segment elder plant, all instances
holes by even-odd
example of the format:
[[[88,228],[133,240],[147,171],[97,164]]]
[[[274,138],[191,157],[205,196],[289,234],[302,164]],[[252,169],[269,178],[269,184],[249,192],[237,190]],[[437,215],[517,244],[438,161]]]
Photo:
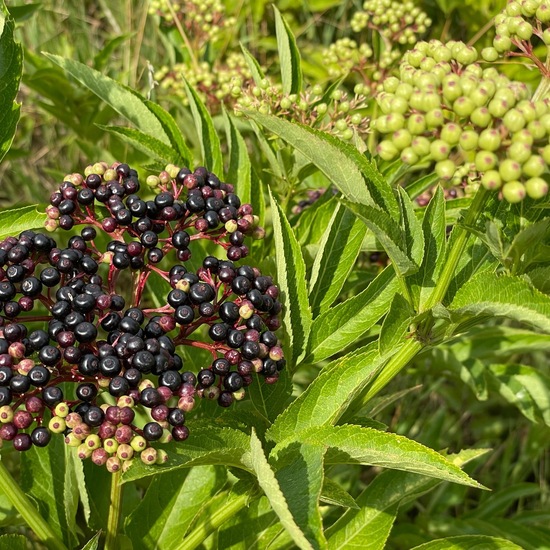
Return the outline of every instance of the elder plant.
[[[376,85],[376,104],[364,105],[373,116],[359,120],[362,105],[348,127],[323,126],[318,106],[330,99],[346,120],[345,97],[303,85],[300,53],[288,23],[276,12],[281,85],[270,88],[258,63],[244,51],[256,88],[239,100],[238,119],[225,111],[215,123],[194,87],[183,81],[190,117],[181,125],[165,109],[82,63],[48,54],[49,58],[133,125],[102,127],[146,155],[148,165],[136,169],[123,162],[96,162],[77,172],[71,167],[46,204],[5,212],[0,219],[0,387],[1,491],[38,540],[52,548],[98,547],[175,548],[219,547],[344,548],[351,544],[379,548],[399,546],[400,508],[461,484],[480,496],[484,489],[470,463],[489,452],[485,449],[439,450],[454,443],[448,437],[435,450],[389,429],[376,415],[396,401],[406,402],[406,392],[393,390],[403,370],[413,366],[441,377],[441,369],[454,370],[478,395],[488,391],[478,370],[500,388],[502,397],[533,422],[548,424],[546,373],[532,362],[532,352],[545,350],[550,324],[548,236],[548,104],[542,84],[536,93],[481,62],[475,49],[459,42],[422,41],[402,56],[398,69]],[[418,548],[466,547],[521,548],[525,536],[533,547],[546,545],[545,512],[539,510],[526,535],[515,523],[504,536],[465,516],[456,522],[454,502],[451,527],[435,513],[431,525],[414,530]],[[484,330],[529,342],[524,358],[516,359],[517,348],[479,346],[479,333]],[[371,1],[355,23],[378,33],[382,15]],[[22,68],[14,63],[10,97],[2,96],[16,122],[18,114],[13,102]],[[308,187],[329,190],[293,210],[293,197]],[[6,10],[1,50],[17,52]],[[402,23],[421,26],[397,41],[401,47],[425,31],[423,18]],[[538,31],[538,10],[515,2]],[[509,41],[529,52],[525,30]],[[15,122],[2,138],[5,152],[13,135]],[[293,117],[291,105],[302,102],[303,110]],[[370,150],[360,135],[368,128]],[[493,50],[483,50],[483,59],[494,58]]]

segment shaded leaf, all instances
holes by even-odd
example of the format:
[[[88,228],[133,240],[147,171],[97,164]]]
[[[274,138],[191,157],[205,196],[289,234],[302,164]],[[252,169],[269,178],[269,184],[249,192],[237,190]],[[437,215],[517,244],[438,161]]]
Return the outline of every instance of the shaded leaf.
[[[169,146],[157,139],[135,129],[116,126],[112,126],[96,125],[101,129],[117,136],[123,141],[145,153],[153,159],[164,163],[168,163],[177,161],[177,153]]]
[[[82,548],[82,550],[97,550],[98,547],[101,534],[101,531],[100,531],[90,539]]]
[[[223,160],[219,138],[215,129],[213,121],[206,107],[193,87],[183,78],[187,97],[201,148],[202,158],[206,168],[220,177],[223,173]]]
[[[124,532],[131,538],[135,550],[152,548],[167,549],[176,548],[186,532],[196,515],[204,506],[225,484],[227,476],[224,468],[211,466],[196,466],[187,471],[181,470],[154,477],[143,499],[139,505],[127,519]]]
[[[305,265],[300,247],[292,229],[281,208],[270,192],[270,198],[272,207],[273,227],[276,253],[277,273],[277,281],[281,291],[281,301],[285,304],[283,319],[288,335],[289,347],[287,357],[292,369],[303,356],[308,339],[311,323],[311,312],[308,300]]]
[[[0,4],[0,162],[11,146],[20,114],[20,105],[15,102],[19,87],[22,71],[22,49],[20,44],[15,41],[13,36],[15,24],[3,1]]]
[[[464,536],[450,537],[442,539],[437,539],[415,547],[411,550],[523,550],[522,547],[515,544],[505,539],[500,538],[476,535],[466,535]]]
[[[275,17],[275,24],[282,85],[284,94],[300,94],[302,87],[302,75],[300,54],[297,46],[295,38],[289,26],[275,5],[273,5]]]
[[[21,535],[11,534],[0,536],[0,550],[27,550],[27,537]]]
[[[214,465],[235,466],[244,469],[243,456],[248,451],[249,439],[245,433],[232,428],[219,428],[210,422],[206,425],[198,421],[194,422],[188,421],[190,434],[184,446],[175,442],[169,443],[164,446],[169,458],[167,462],[161,465],[146,465],[137,460],[128,471],[123,474],[122,481],[126,482],[157,474],[163,473],[182,468],[198,465]]]
[[[395,294],[391,303],[390,308],[384,320],[379,338],[379,350],[381,355],[392,352],[404,338],[411,323],[413,312],[409,303],[401,294]]]
[[[309,298],[314,318],[326,311],[339,295],[360,251],[366,231],[366,226],[356,216],[343,206],[339,204],[333,214],[328,226],[329,228],[320,244],[312,269],[309,286],[310,290]]]
[[[359,507],[351,495],[340,486],[328,477],[324,476],[323,485],[320,497],[320,501],[326,504],[342,507],[344,508],[359,509]]]
[[[411,200],[404,189],[398,186],[402,217],[402,227],[407,254],[416,266],[420,266],[422,262],[424,254],[424,241],[423,226],[417,217]]]

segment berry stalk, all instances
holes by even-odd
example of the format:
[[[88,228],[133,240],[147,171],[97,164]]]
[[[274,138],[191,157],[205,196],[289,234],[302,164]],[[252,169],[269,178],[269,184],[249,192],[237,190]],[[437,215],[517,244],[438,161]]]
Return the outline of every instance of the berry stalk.
[[[109,513],[107,523],[107,530],[105,546],[105,550],[115,550],[119,547],[116,542],[118,530],[118,526],[120,521],[120,516],[122,500],[122,491],[123,485],[121,482],[121,472],[117,471],[112,474],[111,483],[110,500]]]
[[[19,486],[6,468],[0,459],[0,490],[7,496],[11,503],[18,511],[27,524],[41,541],[49,548],[56,550],[68,550],[63,542],[58,538],[49,525],[42,517],[36,508]]]

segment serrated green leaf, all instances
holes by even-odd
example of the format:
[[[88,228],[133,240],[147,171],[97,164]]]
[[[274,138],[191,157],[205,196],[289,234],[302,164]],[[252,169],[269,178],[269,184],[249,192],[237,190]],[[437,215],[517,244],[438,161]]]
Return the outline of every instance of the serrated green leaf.
[[[255,84],[260,87],[262,81],[265,77],[264,73],[260,65],[254,57],[241,41],[240,45],[242,52],[251,74]]]
[[[451,312],[454,320],[461,320],[474,317],[494,316],[505,317],[530,325],[543,332],[550,333],[550,298],[534,288],[524,279],[508,276],[499,276],[493,273],[480,273],[465,284],[457,293],[450,307]]]
[[[401,210],[402,228],[406,250],[409,257],[415,265],[420,266],[422,262],[424,254],[424,239],[423,228],[415,213],[412,202],[406,192],[402,187],[398,187]]]
[[[310,331],[312,317],[308,299],[306,276],[306,269],[301,250],[293,231],[281,208],[269,190],[272,209],[273,227],[276,254],[277,272],[277,281],[281,291],[281,300],[284,305],[283,321],[288,334],[289,348],[286,356],[292,370],[304,355]]]
[[[128,471],[124,473],[122,479],[123,483],[134,480],[179,469],[199,465],[221,465],[249,469],[248,465],[243,462],[243,457],[248,450],[249,444],[249,438],[244,432],[231,428],[219,428],[210,422],[206,424],[199,421],[189,421],[190,436],[183,445],[173,442],[167,444],[163,447],[168,454],[168,461],[161,465],[146,465],[137,460]]]
[[[170,145],[170,141],[161,123],[153,112],[147,107],[146,99],[137,92],[128,87],[121,84],[101,73],[77,61],[47,53],[43,53],[47,58],[58,65],[79,82],[86,87],[121,115],[130,121],[142,132],[154,137],[165,144]]]
[[[360,510],[350,509],[328,528],[326,533],[330,550],[344,550],[348,548],[359,548],[367,550],[382,550],[391,531],[399,507],[402,503],[414,500],[442,483],[440,480],[406,472],[396,471],[384,471],[374,479],[362,493],[355,499]],[[468,450],[447,457],[450,462],[459,467],[487,452],[486,450]]]
[[[345,411],[347,407],[369,382],[383,363],[383,359],[378,354],[376,341],[368,346],[335,361],[324,367],[321,372],[307,388],[276,420],[267,433],[268,439],[277,442],[281,442],[294,439],[303,431],[318,426],[322,426],[335,423]]]
[[[550,294],[550,266],[546,266],[542,267],[536,267],[530,270],[525,274],[528,279],[535,288],[542,292],[546,294]]]
[[[435,173],[431,173],[417,179],[406,186],[406,190],[408,194],[411,199],[415,199],[425,191],[437,184],[440,180],[439,176]]]
[[[186,471],[181,470],[154,477],[142,501],[127,519],[125,526],[125,534],[131,538],[135,550],[147,550],[151,548],[166,549],[176,548],[196,515],[204,506],[223,486],[226,482],[227,476],[224,468],[211,466],[198,466]]]
[[[190,150],[185,141],[185,139],[177,123],[169,112],[164,109],[159,105],[149,100],[145,100],[145,104],[150,111],[155,115],[161,124],[172,148],[177,152],[177,156],[170,162],[176,163],[183,162],[187,167],[191,167],[193,163],[193,154]]]
[[[323,483],[323,457],[325,450],[324,445],[313,445],[298,443],[294,443],[285,448],[279,455],[277,460],[274,464],[275,475],[293,517],[296,523],[314,548],[326,548],[326,541],[323,532],[321,515],[319,509],[319,500]]]
[[[229,165],[227,173],[227,180],[235,185],[236,191],[240,198],[242,203],[250,203],[252,198],[251,187],[252,168],[246,144],[243,137],[237,129],[230,116],[224,108],[222,114],[226,132],[227,141],[229,152]]]
[[[11,534],[0,536],[0,550],[27,550],[27,537],[21,535]]]
[[[13,35],[15,24],[3,1],[0,4],[0,161],[2,160],[12,144],[20,114],[20,105],[15,102],[19,87],[22,71],[22,49],[20,44],[14,41]]]
[[[395,294],[391,303],[390,308],[383,322],[379,340],[379,349],[381,356],[391,352],[404,338],[410,325],[413,314],[411,307],[407,300],[400,294]]]
[[[302,89],[302,78],[301,59],[294,35],[287,23],[275,5],[273,5],[275,17],[275,24],[282,85],[284,94],[299,94]]]
[[[325,464],[362,464],[387,468],[416,473],[443,480],[478,488],[484,487],[443,456],[435,451],[403,436],[354,425],[334,426],[323,425],[307,430],[300,434],[300,441],[315,444],[323,444],[328,448],[325,457]],[[271,455],[277,458],[287,444],[276,444]]]
[[[426,209],[422,223],[422,229],[424,236],[424,256],[419,271],[410,278],[409,283],[418,311],[422,312],[425,303],[433,291],[439,276],[440,271],[445,259],[446,233],[445,206],[445,200],[442,188],[438,186]]]
[[[90,539],[82,548],[82,550],[97,550],[98,547],[101,534],[101,531],[100,531]]]
[[[391,216],[399,217],[399,208],[396,198],[392,189],[373,164],[354,147],[326,133],[298,123],[288,121],[275,116],[262,114],[256,111],[252,112],[246,111],[246,115],[268,130],[274,133],[303,154],[308,160],[314,164],[328,177],[332,184],[344,194],[349,200],[359,204],[367,204],[380,207]]]
[[[487,371],[490,376],[490,380],[502,397],[519,409],[526,418],[533,422],[543,422],[550,427],[550,377],[539,369],[525,365],[511,364],[493,364],[488,367]]]
[[[355,203],[342,199],[342,203],[359,217],[374,234],[377,239],[390,258],[397,272],[401,275],[409,275],[418,271],[419,266],[409,255],[405,239],[405,235],[394,219],[389,216],[388,213],[376,207]]]
[[[350,509],[359,509],[359,507],[352,496],[339,485],[329,478],[330,477],[324,476],[323,485],[320,497],[320,501],[326,504],[337,506]]]
[[[312,326],[306,362],[320,361],[341,350],[365,334],[388,310],[395,294],[399,286],[392,267],[388,267],[377,276],[366,289],[359,294],[331,308],[315,319]]]
[[[0,213],[0,240],[10,236],[17,236],[23,231],[29,229],[39,229],[44,227],[44,223],[47,219],[45,212],[39,212],[38,209],[43,207],[43,205],[33,205],[15,209],[5,210]]]
[[[213,121],[204,104],[193,87],[183,78],[185,89],[201,148],[202,157],[205,167],[212,172],[219,175],[223,174],[223,160],[219,138],[215,129]]]
[[[157,139],[135,129],[116,126],[106,126],[97,124],[98,128],[115,135],[125,142],[150,156],[152,160],[156,160],[163,163],[177,162],[178,154],[169,146]]]
[[[282,492],[276,477],[271,467],[266,458],[260,442],[253,429],[250,440],[250,461],[253,469],[256,474],[260,486],[268,498],[273,509],[279,518],[280,522],[299,548],[309,550],[314,548],[296,523],[290,511],[286,500]]]
[[[36,500],[41,515],[48,523],[56,535],[69,547],[77,543],[76,528],[76,517],[78,501],[71,497],[65,502],[65,498],[78,490],[78,486],[70,487],[66,485],[71,482],[71,477],[67,469],[66,452],[74,452],[74,449],[66,447],[63,438],[55,437],[46,448],[37,448],[33,446],[30,450],[22,454],[21,461],[21,487],[23,491]]]
[[[411,550],[523,550],[523,548],[505,539],[478,535],[463,535],[465,536],[450,537],[434,540],[415,547]]]
[[[328,226],[329,228],[320,244],[312,269],[309,285],[310,290],[309,299],[314,318],[326,311],[339,295],[360,251],[366,231],[366,226],[356,216],[343,206],[339,204],[333,214]]]
[[[266,384],[258,376],[254,376],[252,383],[247,390],[252,404],[258,413],[267,420],[274,421],[276,417],[284,411],[288,405],[292,394],[292,380],[288,369],[285,369],[279,373],[279,377],[276,384]]]

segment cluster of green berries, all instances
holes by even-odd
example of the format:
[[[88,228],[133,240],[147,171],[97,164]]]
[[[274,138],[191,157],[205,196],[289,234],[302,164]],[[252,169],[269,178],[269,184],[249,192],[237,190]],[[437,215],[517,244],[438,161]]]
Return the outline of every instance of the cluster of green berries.
[[[159,90],[178,97],[186,105],[188,100],[185,91],[182,75],[196,91],[211,112],[219,112],[221,104],[233,106],[236,98],[241,94],[241,89],[249,84],[253,78],[243,55],[239,52],[230,52],[226,55],[214,60],[212,64],[203,60],[195,66],[190,62],[176,64],[171,67],[165,66],[155,72],[155,79],[159,84]]]
[[[377,100],[381,113],[373,122],[373,128],[383,136],[376,150],[383,160],[401,159],[404,164],[435,163],[435,170],[441,179],[452,185],[479,182],[488,189],[499,190],[508,202],[518,202],[527,196],[537,199],[546,195],[549,187],[545,179],[550,161],[550,110],[548,100],[531,101],[527,87],[523,83],[512,81],[493,68],[483,69],[477,62],[477,50],[460,42],[452,41],[446,44],[433,40],[429,42],[421,42],[405,54],[399,68],[399,76],[386,79]]]
[[[194,49],[199,50],[209,43],[218,41],[226,29],[232,29],[236,22],[235,18],[226,16],[224,4],[218,0],[187,0],[181,1],[153,0],[149,3],[149,14],[158,15],[167,26],[181,26],[189,39]]]
[[[512,0],[507,5],[502,12],[497,15],[494,20],[496,33],[493,42],[493,46],[482,50],[481,55],[487,61],[496,61],[500,55],[511,56],[529,57],[541,71],[544,76],[548,76],[548,69],[537,56],[532,41],[534,37],[546,46],[550,45],[550,4],[545,0],[524,0],[520,2]]]
[[[323,50],[323,61],[331,77],[341,77],[350,74],[357,74],[361,82],[374,91],[376,87],[392,70],[402,55],[402,46],[414,45],[432,23],[425,13],[412,2],[403,3],[390,0],[367,0],[363,5],[363,10],[354,13],[350,23],[351,30],[358,35],[354,39],[347,37],[339,39]],[[371,45],[377,42],[373,35],[378,36],[381,47],[374,52]]]
[[[318,85],[306,88],[304,92],[297,94],[284,94],[280,85],[272,84],[268,79],[264,79],[259,85],[252,85],[244,89],[236,102],[235,113],[238,117],[245,110],[255,110],[264,114],[271,114],[307,125],[317,129],[337,136],[345,140],[351,140],[355,135],[364,136],[369,132],[369,119],[364,115],[368,100],[364,93],[364,85],[356,85],[355,94],[351,97],[339,88],[332,91],[328,96],[324,94],[322,86]]]
[[[249,235],[263,236],[249,204],[242,204],[231,186],[203,168],[191,170],[170,165],[158,176],[150,176],[146,181],[157,193],[153,200],[140,199],[138,174],[127,165],[96,163],[80,174],[69,174],[51,198],[46,225],[70,229],[82,223],[80,234],[71,236],[66,247],[61,249],[50,235],[28,231],[0,242],[0,443],[10,441],[18,452],[47,445],[53,434],[63,434],[67,445],[77,448],[78,455],[114,472],[128,467],[136,456],[148,464],[165,461],[168,455],[154,444],[186,440],[190,433],[184,421],[198,398],[214,399],[224,408],[245,397],[245,389],[257,374],[267,383],[275,383],[286,362],[276,332],[280,325],[281,306],[277,285],[255,267],[235,263],[249,252],[243,240]],[[228,260],[206,255],[198,272],[189,271],[184,265],[191,256],[192,242],[204,238],[226,249]],[[171,286],[164,305],[147,308],[142,304],[147,281],[152,274],[162,277]],[[213,359],[196,374],[185,369],[179,346],[194,346],[208,351]]]

